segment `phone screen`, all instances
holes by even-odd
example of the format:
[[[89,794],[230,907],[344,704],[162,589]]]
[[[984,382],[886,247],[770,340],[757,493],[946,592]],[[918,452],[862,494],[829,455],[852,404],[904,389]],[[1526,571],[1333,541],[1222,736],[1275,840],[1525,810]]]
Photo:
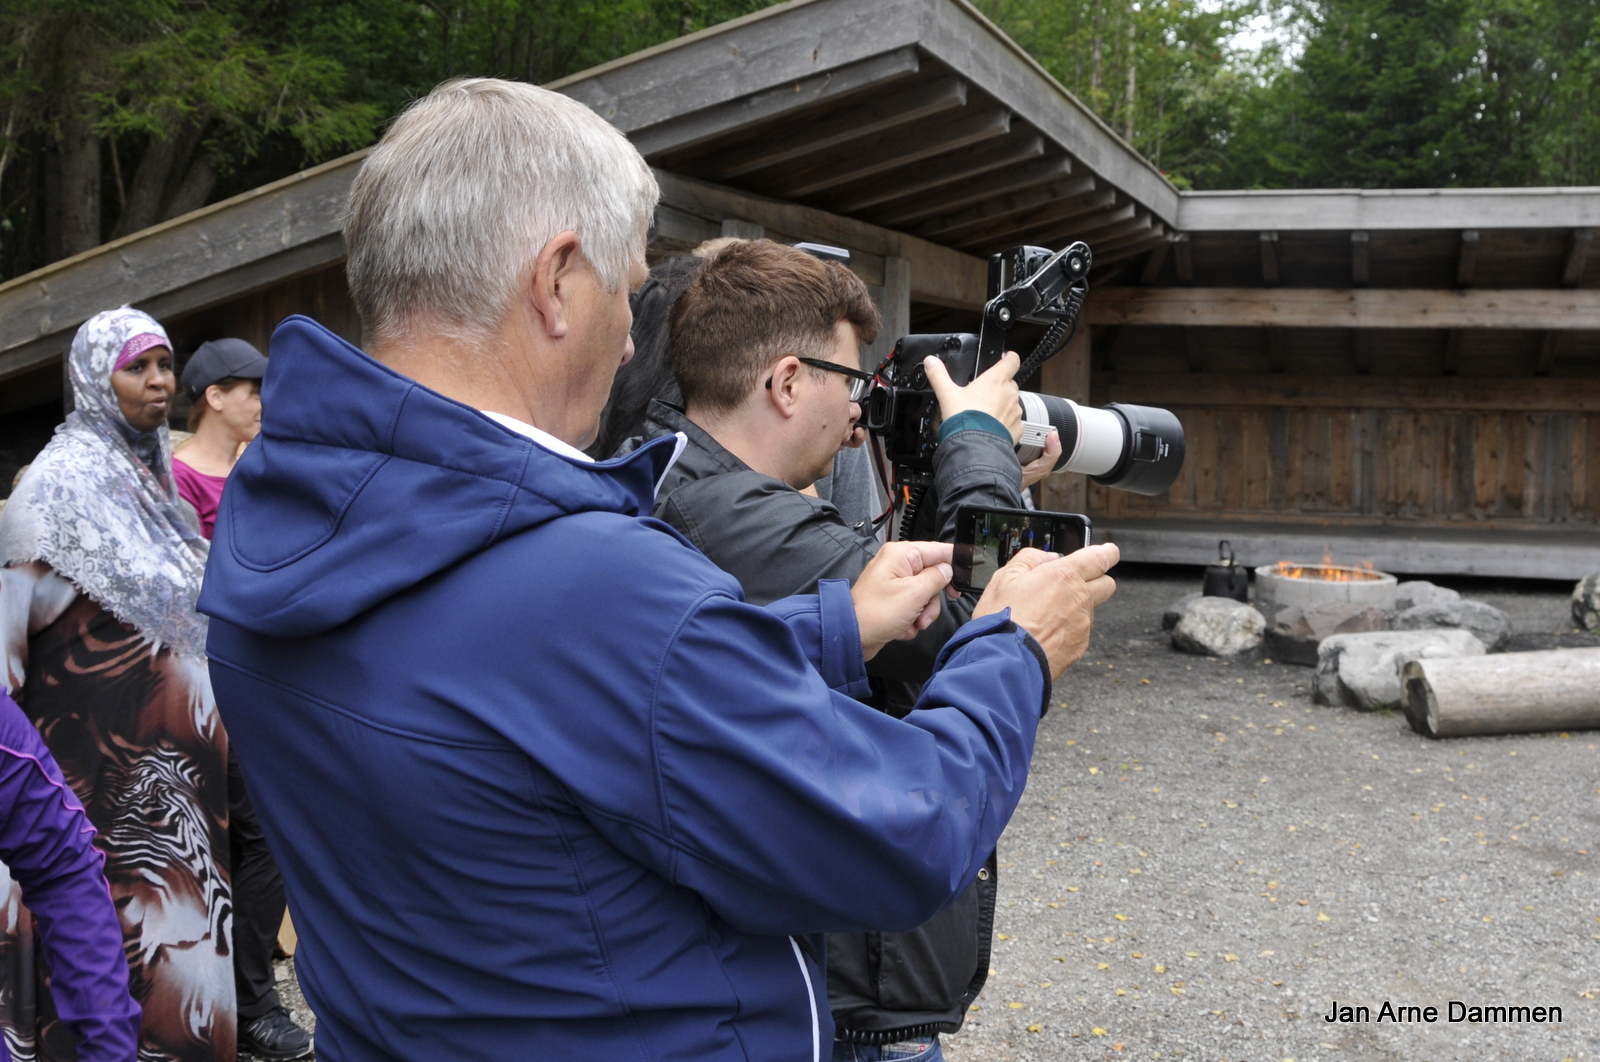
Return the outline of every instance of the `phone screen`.
[[[990,578],[1020,550],[1030,547],[1062,555],[1089,545],[1090,520],[1084,515],[1030,510],[961,506],[957,512],[952,584],[959,590],[981,590],[987,586]]]

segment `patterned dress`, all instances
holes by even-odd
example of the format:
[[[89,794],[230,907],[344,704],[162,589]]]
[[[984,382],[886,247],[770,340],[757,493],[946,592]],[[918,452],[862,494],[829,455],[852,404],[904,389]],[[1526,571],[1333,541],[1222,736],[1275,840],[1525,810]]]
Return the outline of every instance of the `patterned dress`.
[[[106,853],[106,876],[123,925],[131,992],[144,1010],[139,1059],[231,1062],[235,1055],[234,987],[230,949],[232,917],[227,859],[227,740],[202,666],[152,646],[148,639],[82,594],[75,595],[60,616],[29,637],[15,627],[4,633],[13,667],[23,662],[26,679],[13,694],[42,736],[99,833],[95,843]],[[76,1060],[73,1034],[57,1023],[32,923],[9,876],[0,915],[0,1024],[14,1060]],[[34,571],[0,569],[0,602],[23,589]]]

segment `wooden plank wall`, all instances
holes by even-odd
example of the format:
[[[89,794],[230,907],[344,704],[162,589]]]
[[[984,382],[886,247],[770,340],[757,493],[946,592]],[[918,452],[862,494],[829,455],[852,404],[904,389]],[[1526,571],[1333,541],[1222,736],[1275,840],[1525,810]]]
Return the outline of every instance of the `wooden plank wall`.
[[[267,355],[272,330],[288,315],[300,314],[313,318],[350,342],[361,345],[361,327],[346,285],[343,262],[232,299],[209,309],[164,321],[180,361],[206,340],[227,336],[246,339]]]
[[[1105,518],[1148,517],[1291,521],[1338,524],[1396,520],[1418,525],[1533,527],[1600,526],[1600,380],[1547,380],[1435,380],[1432,394],[1419,397],[1412,383],[1376,377],[1257,377],[1229,388],[1216,375],[1098,375],[1094,388],[1096,405],[1111,400],[1168,406],[1185,426],[1188,448],[1184,470],[1170,491],[1152,499],[1092,485],[1088,499],[1089,513]]]

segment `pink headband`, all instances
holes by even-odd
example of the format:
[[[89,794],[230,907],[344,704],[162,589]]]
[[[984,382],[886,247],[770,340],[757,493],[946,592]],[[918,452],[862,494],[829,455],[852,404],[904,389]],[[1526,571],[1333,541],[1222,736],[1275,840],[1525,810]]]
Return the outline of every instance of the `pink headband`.
[[[120,354],[113,367],[113,372],[118,371],[150,349],[156,347],[165,347],[169,345],[166,338],[160,335],[152,333],[143,333],[130,338],[124,345]]]

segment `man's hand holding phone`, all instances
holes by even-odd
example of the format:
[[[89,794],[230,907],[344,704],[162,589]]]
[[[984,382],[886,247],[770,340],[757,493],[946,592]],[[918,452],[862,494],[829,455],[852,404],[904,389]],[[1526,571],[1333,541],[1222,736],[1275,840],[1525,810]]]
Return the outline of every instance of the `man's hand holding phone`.
[[[1095,608],[1109,600],[1116,590],[1114,581],[1107,573],[1121,559],[1117,545],[1109,543],[1087,547],[1062,556],[1024,548],[991,578],[973,613],[974,618],[1011,608],[1011,619],[1035,638],[1046,652],[1053,680],[1086,653]]]
[[[912,639],[939,616],[942,605],[940,599],[952,577],[951,563],[953,547],[947,543],[929,542],[890,542],[883,545],[851,587],[865,659],[871,660],[889,641]]]

